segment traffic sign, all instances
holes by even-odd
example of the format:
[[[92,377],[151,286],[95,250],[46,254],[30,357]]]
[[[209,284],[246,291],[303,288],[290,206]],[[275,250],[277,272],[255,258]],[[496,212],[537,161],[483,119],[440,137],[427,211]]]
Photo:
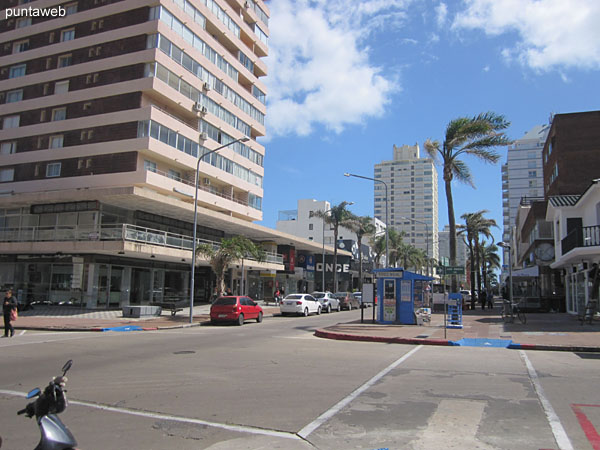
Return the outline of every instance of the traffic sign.
[[[448,275],[464,275],[465,273],[465,268],[462,266],[446,266],[445,269],[445,274]]]

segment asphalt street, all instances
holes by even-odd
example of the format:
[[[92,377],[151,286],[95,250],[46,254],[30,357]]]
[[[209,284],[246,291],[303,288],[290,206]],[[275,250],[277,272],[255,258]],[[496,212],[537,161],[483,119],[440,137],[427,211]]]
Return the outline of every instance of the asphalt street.
[[[360,317],[359,310],[318,316],[266,318],[261,324],[248,322],[243,326],[208,326],[140,333],[27,332],[14,338],[0,340],[3,364],[0,382],[2,450],[34,448],[39,437],[35,423],[15,413],[27,403],[22,396],[33,387],[43,387],[68,358],[74,360],[68,383],[69,408],[61,417],[75,435],[81,449],[310,449],[433,449],[437,448],[522,449],[598,449],[600,422],[600,394],[597,389],[598,355],[484,348],[415,346],[319,339],[313,335],[315,329]]]

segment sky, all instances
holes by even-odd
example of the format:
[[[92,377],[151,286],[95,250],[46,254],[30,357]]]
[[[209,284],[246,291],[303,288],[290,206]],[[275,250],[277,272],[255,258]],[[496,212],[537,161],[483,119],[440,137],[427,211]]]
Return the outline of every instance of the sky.
[[[279,210],[296,210],[298,199],[311,198],[337,204],[343,201],[355,202],[349,209],[356,214],[373,216],[373,182],[343,176],[344,172],[374,177],[374,164],[393,159],[393,146],[420,144],[422,157],[426,138],[442,142],[448,121],[460,117],[470,117],[489,111],[504,115],[511,125],[507,130],[508,138],[519,139],[536,124],[547,124],[552,114],[600,110],[600,1],[596,0],[333,0],[270,0],[268,75],[264,80],[268,88],[267,136],[259,140],[266,148],[262,225],[275,228]],[[454,205],[457,222],[463,213],[485,210],[502,228],[501,165],[506,162],[507,147],[499,147],[500,161],[495,165],[484,164],[468,156],[464,160],[471,169],[475,187],[453,182]],[[449,224],[443,179],[439,179],[439,227]],[[501,241],[502,229],[494,229],[495,242]]]

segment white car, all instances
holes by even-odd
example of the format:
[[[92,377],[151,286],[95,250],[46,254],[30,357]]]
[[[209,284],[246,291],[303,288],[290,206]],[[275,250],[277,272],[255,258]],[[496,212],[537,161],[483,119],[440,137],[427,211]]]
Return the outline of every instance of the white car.
[[[341,309],[339,301],[337,298],[335,298],[331,292],[313,292],[311,295],[317,299],[321,303],[322,311],[329,313],[334,310],[339,312]]]
[[[280,311],[283,316],[290,314],[298,314],[306,316],[312,313],[316,313],[318,316],[321,312],[321,303],[310,294],[288,294],[282,301],[280,305]]]

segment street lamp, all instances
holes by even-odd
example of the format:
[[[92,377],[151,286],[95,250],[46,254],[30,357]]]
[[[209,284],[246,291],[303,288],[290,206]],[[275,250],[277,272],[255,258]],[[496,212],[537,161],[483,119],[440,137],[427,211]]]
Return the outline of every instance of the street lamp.
[[[234,140],[202,155],[198,157],[195,175],[195,185],[194,208],[193,234],[192,251],[191,271],[190,290],[190,311],[189,316],[190,324],[193,323],[194,286],[196,253],[197,235],[197,207],[198,193],[199,171],[200,162],[207,156],[224,148],[232,145],[238,142],[246,142],[250,140],[250,138],[244,136],[244,137]],[[198,146],[198,150],[200,153],[201,144],[199,139]]]
[[[509,260],[509,284],[510,282],[509,292],[510,310],[512,316],[513,291],[512,269],[512,263],[511,248],[510,244],[504,242],[500,242],[499,241],[498,246],[502,247],[508,250]]]
[[[324,233],[325,219],[323,216],[322,221],[322,289],[324,293],[325,291],[325,256]],[[349,206],[354,204],[354,202],[342,202]],[[327,209],[323,214],[324,216],[333,209]],[[334,242],[334,246],[338,245]],[[334,272],[336,269],[336,267],[334,267]],[[335,287],[334,285],[334,289],[335,291]]]
[[[348,173],[344,173],[344,176],[349,177],[353,177],[360,178],[372,181],[381,183],[385,186],[386,208],[386,212],[385,223],[386,227],[385,231],[386,251],[386,265],[390,266],[389,265],[389,260],[388,237],[388,219],[389,215],[388,204],[388,186],[384,181],[364,176],[353,174]]]
[[[429,228],[427,223],[426,222],[415,219],[402,216],[399,216],[399,218],[419,223],[424,224],[426,228],[426,242],[427,264],[427,276],[430,276],[430,268],[429,247]]]

